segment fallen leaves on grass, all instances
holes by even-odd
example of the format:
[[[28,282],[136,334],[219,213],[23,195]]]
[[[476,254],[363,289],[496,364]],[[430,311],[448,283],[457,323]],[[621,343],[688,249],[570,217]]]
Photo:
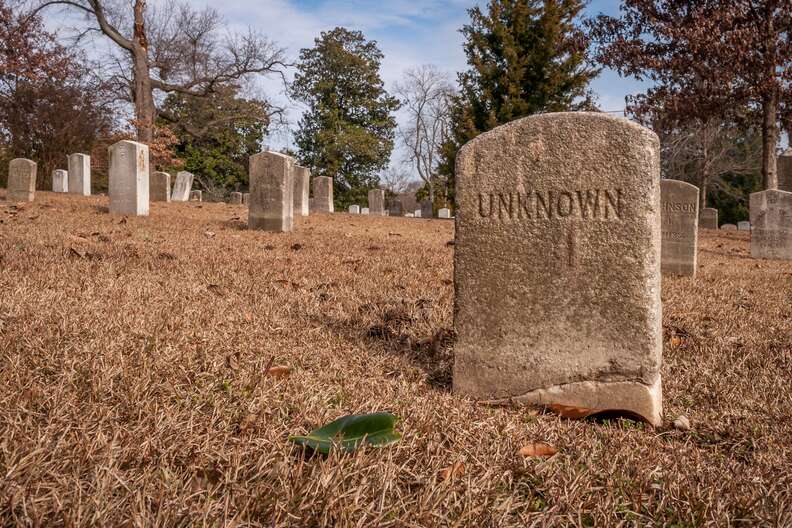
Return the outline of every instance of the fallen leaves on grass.
[[[266,375],[275,378],[284,378],[288,377],[291,373],[291,368],[286,366],[276,366],[267,368]]]
[[[334,449],[341,449],[347,452],[353,452],[365,443],[375,447],[382,447],[396,442],[401,439],[401,434],[393,430],[397,417],[389,413],[380,412],[363,415],[350,415],[342,417],[306,435],[295,435],[288,437],[291,442],[319,453],[328,454]]]
[[[572,419],[584,419],[602,412],[602,409],[595,409],[580,407],[570,406],[559,404],[551,404],[546,406],[548,410],[562,417]]]
[[[558,453],[558,449],[550,444],[542,442],[532,443],[523,446],[518,452],[521,456],[525,457],[548,458]]]
[[[438,473],[438,479],[441,481],[446,482],[450,480],[452,481],[456,478],[462,477],[465,473],[465,465],[461,462],[457,461],[450,466],[443,469]]]

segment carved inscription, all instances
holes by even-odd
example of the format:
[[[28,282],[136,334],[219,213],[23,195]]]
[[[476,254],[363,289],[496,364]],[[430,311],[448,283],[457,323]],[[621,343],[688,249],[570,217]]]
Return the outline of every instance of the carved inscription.
[[[696,204],[692,203],[678,202],[671,202],[662,204],[662,209],[664,213],[688,213],[695,214],[696,210]]]
[[[588,219],[622,219],[624,212],[624,196],[621,189],[589,189],[569,191],[529,191],[525,193],[478,193],[478,212],[480,217],[516,220],[549,219],[561,219],[569,217]]]

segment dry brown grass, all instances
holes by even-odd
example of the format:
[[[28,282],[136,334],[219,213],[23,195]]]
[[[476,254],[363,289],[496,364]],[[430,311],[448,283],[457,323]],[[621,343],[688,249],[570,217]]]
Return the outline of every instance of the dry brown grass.
[[[151,217],[121,220],[106,213],[106,198],[76,198],[39,192],[37,202],[14,210],[0,203],[0,518],[5,525],[443,526],[791,526],[792,517],[792,263],[751,260],[744,233],[703,233],[698,280],[666,279],[663,288],[665,333],[664,400],[667,421],[685,413],[693,430],[653,429],[627,421],[574,421],[512,409],[480,407],[449,392],[452,345],[452,228],[451,222],[337,215],[309,217],[287,236],[245,230],[245,209],[221,204],[153,204]],[[392,447],[349,455],[307,459],[286,440],[289,433],[302,433],[345,414],[383,410],[400,415],[404,440]],[[547,442],[560,450],[550,458],[522,458],[518,449],[531,442]],[[286,379],[261,376],[270,360],[294,369]],[[451,466],[455,478],[437,479],[440,471]]]

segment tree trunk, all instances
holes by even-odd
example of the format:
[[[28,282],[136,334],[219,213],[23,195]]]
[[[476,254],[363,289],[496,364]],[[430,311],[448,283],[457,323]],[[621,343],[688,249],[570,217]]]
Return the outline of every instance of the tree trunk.
[[[154,125],[156,114],[156,109],[153,98],[153,93],[148,60],[148,45],[145,31],[144,14],[146,7],[146,0],[136,0],[134,8],[134,35],[132,41],[133,48],[132,52],[134,83],[134,96],[137,136],[138,141],[149,145],[154,141]]]
[[[763,186],[764,190],[778,189],[778,183],[776,150],[778,139],[777,115],[779,94],[777,89],[766,95],[763,104],[763,122],[762,129],[763,143],[762,164]]]
[[[710,179],[710,151],[709,147],[711,138],[709,128],[705,127],[702,131],[704,138],[702,157],[703,158],[700,187],[700,207],[699,212],[705,208],[707,208],[707,202],[708,186]]]

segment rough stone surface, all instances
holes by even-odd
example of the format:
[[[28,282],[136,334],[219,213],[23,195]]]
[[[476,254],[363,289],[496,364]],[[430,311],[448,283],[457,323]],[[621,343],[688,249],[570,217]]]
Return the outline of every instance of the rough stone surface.
[[[737,225],[733,224],[725,224],[720,227],[721,230],[736,230],[738,229]]]
[[[358,205],[350,205],[348,208],[348,213],[351,214],[360,214],[360,206]]]
[[[603,114],[582,112],[538,115],[513,122],[476,137],[459,151],[456,168],[455,329],[457,334],[453,383],[455,392],[491,402],[521,401],[526,403],[553,404],[636,413],[653,424],[661,424],[661,367],[662,342],[660,284],[661,249],[659,140],[654,133],[632,122]]]
[[[68,175],[69,179],[68,186],[68,193],[77,194],[84,196],[91,196],[91,171],[90,156],[85,154],[76,153],[68,156]]]
[[[700,210],[699,226],[700,228],[709,229],[718,229],[718,210],[714,208],[704,208]]]
[[[52,191],[58,193],[68,193],[68,171],[66,170],[58,169],[53,171],[52,176]]]
[[[37,164],[30,160],[22,158],[18,158],[10,161],[9,166],[7,189],[7,200],[10,202],[33,202],[35,198],[37,171]]]
[[[695,186],[683,181],[664,179],[660,181],[661,193],[661,223],[662,231],[661,268],[663,274],[686,276],[695,276],[697,267],[698,206],[699,201],[699,189]]]
[[[177,173],[171,197],[171,200],[175,202],[185,202],[191,200],[191,191],[194,179],[194,176],[191,172],[181,171]]]
[[[431,201],[425,200],[421,202],[420,201],[421,217],[426,218],[433,218],[433,206]]]
[[[313,200],[311,210],[320,213],[330,213],[334,212],[333,195],[333,178],[320,176],[313,179]]]
[[[392,199],[388,202],[388,209],[390,216],[403,216],[403,209],[402,202],[398,198]]]
[[[200,190],[194,190],[189,192],[189,201],[203,202],[202,201],[202,191]]]
[[[249,205],[250,193],[243,193],[242,198],[242,204],[245,205]]]
[[[293,170],[294,160],[290,157],[276,152],[263,152],[250,157],[250,192],[249,217],[248,224],[250,229],[254,229],[277,232],[289,232],[293,230],[294,193],[294,181]]]
[[[753,258],[787,260],[792,260],[792,192],[776,190],[761,191],[750,195],[751,241],[751,253]]]
[[[243,202],[243,197],[242,193],[238,192],[231,192],[229,202],[232,204],[237,205],[241,205]]]
[[[171,198],[171,184],[170,186],[171,174],[164,172],[154,172],[151,177],[150,188],[150,199],[154,202],[170,202]]]
[[[792,192],[792,148],[788,148],[777,160],[777,168],[779,183],[779,190]]]
[[[738,230],[745,231],[750,231],[751,229],[751,223],[748,221],[741,221],[737,223]]]
[[[384,190],[380,189],[373,189],[368,192],[368,202],[370,214],[376,216],[385,216],[385,194]]]
[[[109,195],[110,201],[109,210],[111,214],[145,216],[149,215],[149,149],[147,145],[133,141],[123,140],[109,147],[110,164],[109,169]]]
[[[438,210],[438,218],[445,219],[449,219],[451,218],[450,209],[446,208],[442,208]]]
[[[309,216],[310,208],[309,196],[310,192],[310,182],[311,174],[309,169],[295,164],[294,169],[294,214],[300,216]]]

